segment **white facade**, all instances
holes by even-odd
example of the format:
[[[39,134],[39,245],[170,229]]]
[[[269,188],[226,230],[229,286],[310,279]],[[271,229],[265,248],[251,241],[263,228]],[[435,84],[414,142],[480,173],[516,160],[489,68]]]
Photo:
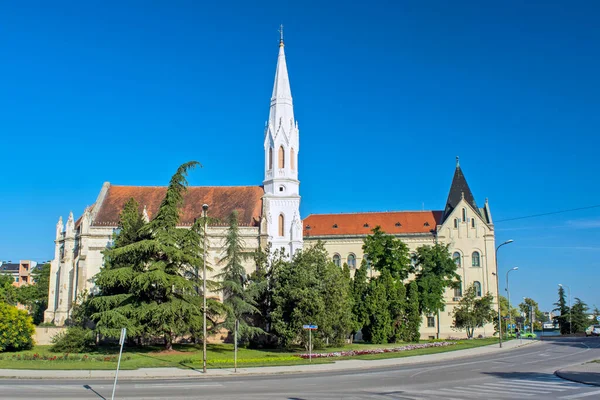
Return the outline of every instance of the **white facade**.
[[[264,148],[265,152],[264,207],[268,240],[272,245],[273,250],[282,249],[290,256],[303,247],[302,229],[302,222],[299,209],[300,205],[298,170],[299,132],[297,122],[294,118],[294,112],[290,85],[285,57],[283,40],[281,40],[268,122],[265,131]]]

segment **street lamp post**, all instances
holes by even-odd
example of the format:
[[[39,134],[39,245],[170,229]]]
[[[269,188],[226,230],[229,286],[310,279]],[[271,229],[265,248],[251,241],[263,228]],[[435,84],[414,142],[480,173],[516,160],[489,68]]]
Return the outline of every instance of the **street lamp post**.
[[[497,296],[498,310],[498,323],[499,343],[499,347],[502,348],[502,332],[501,313],[499,297],[499,285],[498,262],[498,252],[499,248],[503,246],[513,242],[514,240],[510,239],[496,247],[495,252],[496,275]]]
[[[510,300],[509,281],[509,274],[511,271],[515,271],[518,270],[518,267],[514,267],[506,272],[506,284],[507,296],[508,306],[509,326],[512,322],[512,319],[510,305]]]
[[[558,285],[561,287],[565,287],[568,289],[569,297],[569,334],[573,333],[572,332],[572,321],[571,317],[572,313],[571,304],[571,291],[569,286],[561,284]]]
[[[202,208],[203,210],[204,223],[203,240],[203,373],[207,373],[207,352],[206,348],[207,338],[206,313],[206,275],[207,239],[207,213],[209,208],[208,204],[203,204]]]

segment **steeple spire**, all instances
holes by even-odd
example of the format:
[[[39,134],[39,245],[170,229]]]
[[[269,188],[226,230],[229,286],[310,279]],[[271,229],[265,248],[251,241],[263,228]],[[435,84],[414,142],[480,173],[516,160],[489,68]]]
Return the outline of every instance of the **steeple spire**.
[[[475,200],[460,166],[458,155],[456,158],[456,167],[447,200],[442,220],[445,221],[446,219],[462,199],[471,205],[476,212],[481,213],[477,206]]]
[[[280,47],[283,47],[284,46],[283,31],[283,26],[281,23],[279,31],[280,35]]]

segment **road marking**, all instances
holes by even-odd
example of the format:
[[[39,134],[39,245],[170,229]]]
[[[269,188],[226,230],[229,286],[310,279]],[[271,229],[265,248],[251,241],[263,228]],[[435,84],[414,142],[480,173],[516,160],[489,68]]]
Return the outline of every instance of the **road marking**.
[[[220,384],[207,384],[197,383],[193,383],[191,384],[179,384],[175,385],[163,384],[136,384],[133,386],[137,389],[151,388],[155,387],[164,388],[184,388],[207,387],[221,387],[224,385]]]
[[[568,389],[569,388],[563,387],[558,387],[552,386],[545,384],[523,383],[519,382],[512,382],[509,384],[513,386],[536,388],[540,388],[544,390],[557,391],[564,391]]]
[[[600,390],[596,391],[579,394],[561,397],[559,398],[562,399],[575,399],[580,398],[587,397],[600,394]]]
[[[548,394],[552,392],[546,391],[542,388],[524,387],[516,387],[512,386],[508,387],[506,384],[490,383],[486,383],[482,385],[484,386],[492,388],[498,388],[498,390],[518,392],[519,393],[525,393],[544,394]]]
[[[548,380],[534,380],[520,379],[517,381],[539,384],[540,382],[544,382],[544,384],[553,386],[554,387],[582,387],[572,382],[568,382],[564,381],[559,378],[560,379],[554,380],[556,379]]]
[[[480,393],[475,393],[478,394],[484,393],[487,394],[494,394],[495,396],[504,397],[514,397],[515,394],[520,394],[523,396],[532,396],[535,394],[527,393],[513,393],[515,392],[507,393],[499,393],[498,389],[488,388],[480,388],[477,386],[471,386],[467,387],[455,387],[455,389],[463,389],[461,390],[468,392],[466,393],[473,392],[482,392]]]

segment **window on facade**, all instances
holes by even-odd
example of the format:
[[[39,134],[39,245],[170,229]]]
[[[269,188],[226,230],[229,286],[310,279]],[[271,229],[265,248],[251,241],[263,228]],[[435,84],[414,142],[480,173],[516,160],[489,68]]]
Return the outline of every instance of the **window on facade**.
[[[454,288],[454,297],[462,297],[462,283],[460,283],[458,287]]]
[[[476,251],[472,253],[472,266],[475,267],[480,267],[480,256],[479,252]]]
[[[279,217],[279,221],[278,232],[280,237],[283,237],[284,235],[284,218],[283,214],[280,214]]]
[[[458,228],[458,222],[459,224],[458,219],[459,218],[455,218],[454,221],[454,228]]]
[[[290,166],[292,170],[294,170],[296,169],[295,162],[296,164],[294,148],[291,148],[290,155]]]
[[[282,145],[279,149],[278,160],[278,166],[281,170],[282,169],[285,167],[285,152],[283,147]]]
[[[270,171],[273,167],[273,148],[271,147],[269,148],[268,157],[268,168]]]
[[[350,253],[347,258],[347,263],[349,267],[350,268],[356,268],[356,256],[352,253]]]
[[[475,219],[473,218],[471,218],[471,227],[474,228],[475,228]]]
[[[363,257],[365,261],[367,268],[370,269],[371,267],[371,261],[368,256],[368,254],[364,254]]]
[[[340,267],[341,263],[341,258],[339,254],[335,254],[333,257],[333,261],[336,266],[339,267]]]
[[[476,280],[473,284],[475,290],[476,296],[481,297],[482,293],[481,288],[481,283],[477,281]]]
[[[16,276],[15,278],[15,282],[17,282],[18,284],[19,280],[19,276]]]
[[[454,252],[453,255],[453,259],[459,269],[461,266],[461,256],[459,252]]]
[[[463,222],[466,222],[467,221],[466,208],[463,208],[462,211],[462,218]]]
[[[427,319],[427,327],[430,328],[434,328],[435,326],[435,317],[431,316],[428,316]]]

